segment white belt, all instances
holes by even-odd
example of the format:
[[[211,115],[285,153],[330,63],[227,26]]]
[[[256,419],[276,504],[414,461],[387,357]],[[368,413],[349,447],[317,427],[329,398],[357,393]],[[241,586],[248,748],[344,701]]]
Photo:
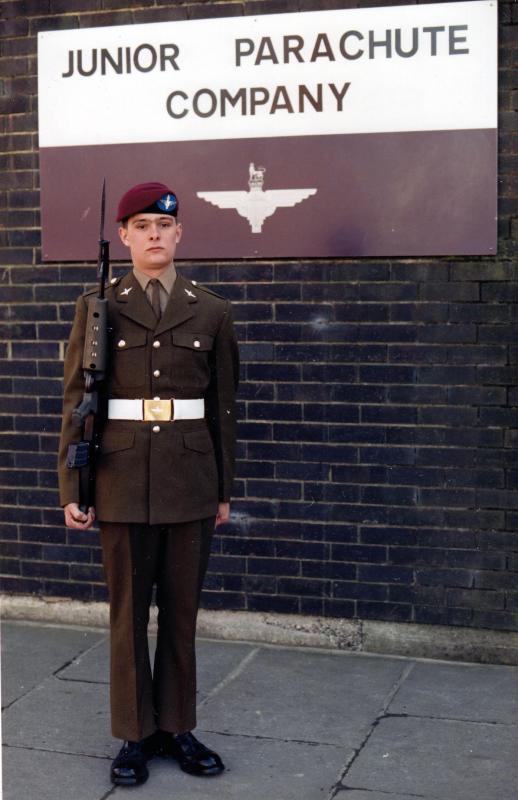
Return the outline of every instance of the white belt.
[[[158,399],[108,399],[108,418],[114,420],[155,421],[169,421],[203,419],[205,415],[204,399]]]

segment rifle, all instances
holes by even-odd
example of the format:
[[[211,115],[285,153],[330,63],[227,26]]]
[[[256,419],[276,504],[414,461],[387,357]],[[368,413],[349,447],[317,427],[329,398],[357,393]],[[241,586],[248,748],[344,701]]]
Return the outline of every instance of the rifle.
[[[95,457],[100,447],[99,404],[99,384],[105,379],[107,354],[107,301],[105,297],[105,282],[108,276],[109,264],[109,241],[104,238],[105,200],[105,179],[102,186],[98,268],[99,286],[97,297],[89,298],[82,366],[84,371],[85,387],[82,401],[72,413],[73,424],[81,428],[81,440],[77,443],[69,445],[67,453],[67,467],[80,470],[80,500],[79,507],[82,512],[87,513],[90,506],[94,505],[95,471]]]

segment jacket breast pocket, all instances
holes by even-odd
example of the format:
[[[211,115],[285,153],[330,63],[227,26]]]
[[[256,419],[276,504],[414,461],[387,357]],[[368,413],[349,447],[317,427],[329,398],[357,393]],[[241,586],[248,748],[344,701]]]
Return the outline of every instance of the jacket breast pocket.
[[[146,383],[148,367],[147,348],[147,332],[143,330],[136,330],[117,334],[113,341],[111,352],[111,372],[114,382],[122,387],[132,387],[141,386]]]
[[[172,332],[172,338],[173,346],[184,348],[200,353],[209,351],[213,348],[214,337],[208,334],[195,333],[191,332]]]
[[[172,331],[172,340],[171,375],[175,389],[180,397],[200,397],[206,389],[210,381],[210,373],[209,358],[214,342],[214,337],[208,334],[186,331]]]

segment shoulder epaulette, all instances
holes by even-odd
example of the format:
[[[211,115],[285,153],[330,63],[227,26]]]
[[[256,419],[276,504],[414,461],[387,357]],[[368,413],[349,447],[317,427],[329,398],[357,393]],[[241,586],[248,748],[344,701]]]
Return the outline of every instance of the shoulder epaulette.
[[[198,283],[197,281],[192,280],[190,281],[196,289],[201,290],[220,299],[224,300],[228,300],[224,296],[203,285]]]
[[[116,277],[118,278],[113,278],[107,283],[105,287],[105,291],[108,291],[109,289],[113,289],[119,284],[123,277]],[[99,290],[98,286],[90,289],[84,292],[83,296],[86,297],[97,294]]]
[[[119,284],[122,279],[123,275],[119,277],[115,277],[111,278],[106,287],[106,288],[115,287]]]

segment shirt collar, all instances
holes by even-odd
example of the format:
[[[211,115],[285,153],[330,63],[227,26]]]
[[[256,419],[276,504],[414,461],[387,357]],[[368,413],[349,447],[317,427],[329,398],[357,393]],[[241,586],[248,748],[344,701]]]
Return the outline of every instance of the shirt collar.
[[[171,294],[176,278],[176,270],[173,262],[158,278],[159,282],[167,293],[169,295]],[[133,272],[134,275],[144,292],[145,292],[148,284],[152,278],[146,274],[134,267]]]

